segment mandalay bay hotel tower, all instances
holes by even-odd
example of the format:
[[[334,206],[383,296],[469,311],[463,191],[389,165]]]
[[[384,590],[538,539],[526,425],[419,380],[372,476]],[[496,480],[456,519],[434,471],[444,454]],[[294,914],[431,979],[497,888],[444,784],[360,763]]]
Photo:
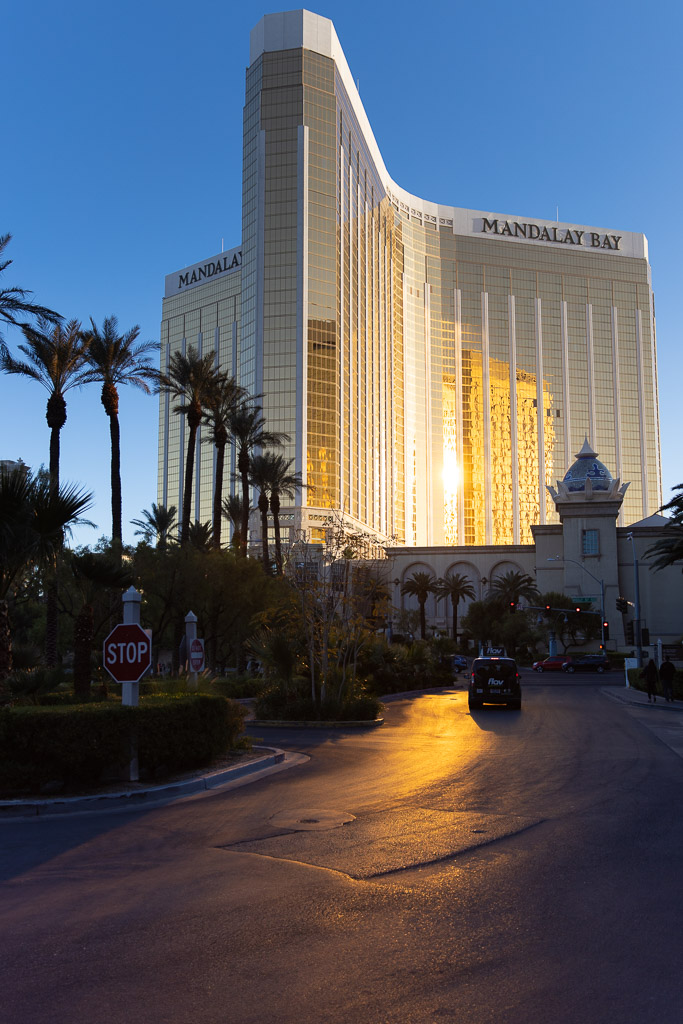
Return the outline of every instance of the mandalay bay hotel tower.
[[[389,176],[331,21],[302,10],[265,16],[252,31],[244,110],[242,244],[167,276],[163,306],[161,366],[186,345],[215,353],[218,363],[261,400],[268,428],[291,436],[285,452],[307,485],[282,516],[284,537],[322,540],[326,524],[343,516],[349,530],[379,542],[406,545],[531,544],[531,525],[557,522],[557,513],[545,486],[563,478],[585,438],[617,477],[630,482],[618,521],[624,526],[654,513],[661,503],[654,309],[646,237],[628,231],[439,205],[407,193]],[[181,508],[185,424],[161,397],[158,501]],[[214,467],[212,447],[202,444],[193,496],[193,519],[210,520]]]

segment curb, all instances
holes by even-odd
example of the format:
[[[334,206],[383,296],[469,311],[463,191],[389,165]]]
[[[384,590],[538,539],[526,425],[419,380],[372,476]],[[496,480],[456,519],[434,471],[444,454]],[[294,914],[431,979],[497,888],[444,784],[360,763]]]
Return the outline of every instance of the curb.
[[[0,819],[7,818],[55,816],[68,813],[144,808],[170,797],[174,798],[212,789],[229,782],[284,762],[285,751],[275,748],[264,747],[271,753],[243,765],[227,768],[188,780],[148,787],[136,791],[125,790],[104,794],[97,794],[67,798],[50,798],[27,800],[14,800],[0,801]]]
[[[600,692],[604,695],[623,704],[642,709],[647,708],[654,710],[672,711],[678,713],[683,713],[683,703],[679,706],[666,702],[661,696],[657,702],[651,703],[646,700],[642,700],[634,699],[624,693],[617,693],[602,687]]]
[[[249,731],[252,727],[259,728],[296,728],[343,729],[364,727],[369,729],[384,725],[384,718],[379,718],[374,720],[362,721],[357,720],[347,721],[291,721],[259,720],[253,719],[245,721],[245,729]]]

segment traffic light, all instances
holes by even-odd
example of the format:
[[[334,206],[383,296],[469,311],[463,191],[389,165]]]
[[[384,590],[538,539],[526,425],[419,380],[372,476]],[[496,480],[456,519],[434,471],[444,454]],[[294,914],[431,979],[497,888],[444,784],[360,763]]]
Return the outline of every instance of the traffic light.
[[[513,599],[509,604],[509,608],[511,613],[514,613],[516,608],[516,603]]]
[[[616,600],[616,606],[618,611],[623,614],[627,612],[628,608],[628,600],[620,596]]]
[[[581,606],[577,605],[574,607],[575,612],[580,613],[582,610]]]
[[[634,642],[634,622],[631,620],[626,623],[626,639],[628,644],[632,645]]]
[[[603,634],[604,641],[609,640],[609,622],[605,620],[602,624]]]
[[[641,645],[648,646],[650,642],[649,628],[645,627],[641,627]]]

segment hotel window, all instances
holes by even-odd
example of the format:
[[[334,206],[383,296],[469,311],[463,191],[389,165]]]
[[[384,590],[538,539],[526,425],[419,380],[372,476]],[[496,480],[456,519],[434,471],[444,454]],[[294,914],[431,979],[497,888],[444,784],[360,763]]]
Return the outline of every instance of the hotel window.
[[[584,556],[592,556],[599,555],[599,531],[596,529],[589,529],[582,532],[582,552]]]

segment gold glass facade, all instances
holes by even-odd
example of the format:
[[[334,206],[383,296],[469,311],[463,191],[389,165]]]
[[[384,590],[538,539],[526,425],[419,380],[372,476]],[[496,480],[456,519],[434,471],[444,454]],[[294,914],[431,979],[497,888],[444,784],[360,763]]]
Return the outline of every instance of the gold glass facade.
[[[643,236],[558,224],[529,223],[430,203],[404,192],[387,173],[331,22],[304,11],[266,16],[254,30],[244,112],[241,338],[236,364],[240,381],[262,398],[269,427],[291,435],[287,453],[306,482],[296,520],[314,540],[333,509],[363,532],[407,545],[530,543],[532,524],[556,522],[556,511],[545,487],[563,476],[586,437],[613,474],[630,483],[619,520],[627,524],[651,514],[661,505],[654,316],[646,242]]]

